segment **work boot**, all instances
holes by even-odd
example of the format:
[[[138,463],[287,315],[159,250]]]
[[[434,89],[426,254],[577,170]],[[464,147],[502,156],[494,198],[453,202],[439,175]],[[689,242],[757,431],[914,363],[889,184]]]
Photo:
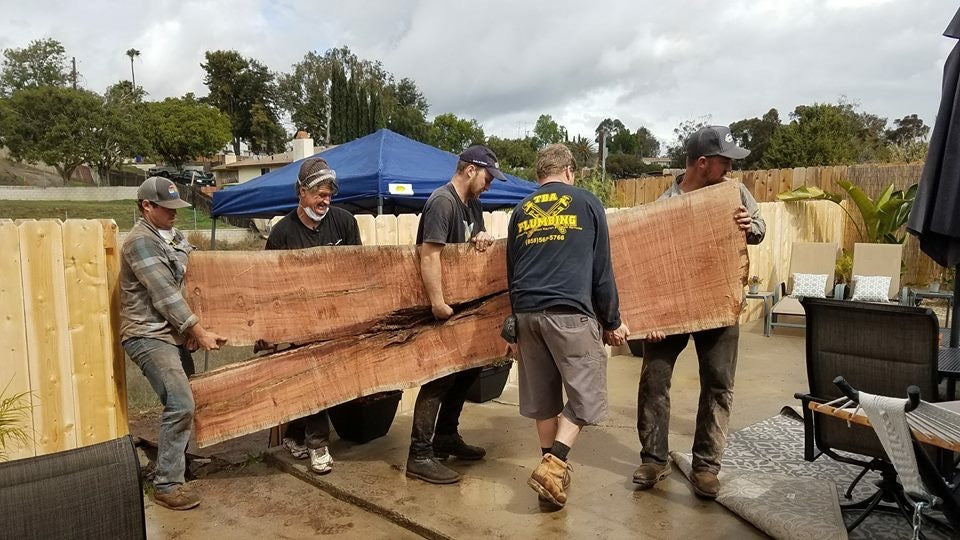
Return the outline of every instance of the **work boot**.
[[[648,489],[652,487],[657,483],[670,475],[671,471],[670,461],[664,464],[652,463],[644,463],[637,468],[633,474],[633,482],[639,486],[639,489]]]
[[[570,482],[568,468],[568,464],[548,452],[543,457],[541,462],[533,472],[527,483],[533,489],[545,500],[559,507],[563,507],[567,499],[566,490]]]
[[[460,474],[444,465],[432,457],[426,458],[419,458],[409,457],[406,466],[405,476],[419,479],[434,484],[450,484],[458,482],[461,478]]]
[[[332,469],[333,459],[328,450],[328,447],[324,446],[317,449],[309,448],[308,452],[310,459],[309,469],[316,474],[328,474]]]
[[[304,445],[291,438],[284,437],[281,444],[286,448],[295,459],[304,459],[308,457],[308,448]]]
[[[692,482],[693,488],[696,494],[704,498],[715,499],[719,493],[720,485],[717,474],[706,470],[694,471],[692,475]]]
[[[161,493],[159,492],[154,492],[152,497],[155,503],[166,508],[174,510],[186,510],[194,508],[200,504],[200,497],[180,484],[173,490]]]
[[[571,468],[568,463],[568,466],[564,473],[561,484],[565,492],[569,488],[571,481],[571,477],[569,472]],[[538,493],[538,497],[540,501],[549,502],[549,500],[543,496]]]
[[[439,459],[445,459],[451,456],[465,460],[478,460],[483,458],[486,453],[483,448],[466,444],[460,434],[456,433],[451,435],[436,435],[433,442],[433,449],[435,457]]]

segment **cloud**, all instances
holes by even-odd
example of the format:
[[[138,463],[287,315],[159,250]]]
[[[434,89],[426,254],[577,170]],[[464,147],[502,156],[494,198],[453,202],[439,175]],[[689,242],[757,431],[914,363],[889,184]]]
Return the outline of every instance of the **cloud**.
[[[915,112],[931,125],[937,108],[943,61],[955,42],[940,35],[956,9],[937,0],[732,0],[721,4],[699,0],[668,3],[652,0],[588,3],[565,0],[532,2],[492,0],[481,5],[437,0],[302,3],[293,1],[231,0],[132,2],[15,2],[4,0],[5,22],[0,23],[0,47],[21,47],[34,38],[52,37],[63,42],[70,55],[76,55],[84,86],[100,91],[117,80],[129,78],[130,62],[123,52],[132,47],[142,51],[135,63],[137,80],[155,100],[190,92],[206,95],[201,65],[206,50],[234,49],[260,60],[275,71],[286,71],[309,51],[347,45],[363,58],[378,59],[396,76],[413,78],[427,97],[433,114],[447,112],[478,119],[488,134],[512,136],[531,128],[539,114],[550,114],[573,133],[590,134],[603,117],[618,117],[633,129],[643,124],[666,141],[679,121],[709,114],[720,124],[760,115],[775,106],[784,118],[797,104],[836,101],[841,95],[860,102],[865,110],[893,119]]]

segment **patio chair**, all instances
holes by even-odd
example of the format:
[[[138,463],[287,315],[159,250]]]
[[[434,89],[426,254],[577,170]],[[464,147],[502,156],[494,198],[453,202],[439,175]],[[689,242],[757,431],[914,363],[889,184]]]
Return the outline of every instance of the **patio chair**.
[[[923,521],[925,510],[940,509],[950,524],[948,525],[930,517],[926,518],[929,523],[946,530],[953,538],[960,529],[960,500],[928,457],[927,449],[917,440],[918,436],[928,443],[947,448],[956,448],[960,441],[960,413],[922,401],[919,390],[914,385],[907,388],[908,400],[870,394],[855,389],[842,377],[837,377],[833,382],[843,391],[845,404],[837,404],[841,410],[847,405],[856,405],[868,419],[871,428],[878,437],[896,473],[896,481],[885,490],[879,490],[869,501],[874,508],[887,494],[895,501],[907,523],[915,527]],[[924,538],[922,530],[917,530],[918,536]]]
[[[836,263],[838,247],[836,243],[817,243],[795,242],[792,246],[789,275],[786,282],[781,282],[779,287],[774,289],[774,305],[771,311],[770,327],[782,327],[805,328],[805,324],[799,323],[780,322],[779,318],[785,316],[794,317],[804,317],[805,313],[798,296],[794,295],[796,283],[794,279],[797,274],[827,275],[822,297],[831,295],[834,288]]]
[[[824,454],[837,461],[864,468],[846,491],[846,498],[851,500],[854,487],[869,470],[878,471],[883,479],[879,487],[880,491],[892,489],[896,484],[896,474],[874,432],[862,426],[849,426],[840,419],[815,415],[809,408],[810,402],[825,403],[843,396],[832,381],[838,376],[843,376],[859,389],[881,395],[895,395],[910,385],[917,386],[923,395],[931,396],[938,402],[938,333],[936,317],[930,309],[884,304],[875,304],[828,299],[804,298],[801,302],[806,314],[806,359],[809,393],[795,395],[802,401],[805,433],[804,460],[812,461]],[[872,510],[871,499],[842,506],[844,510]],[[859,517],[850,529],[860,523]],[[880,505],[879,509],[890,510]]]
[[[130,435],[114,440],[62,452],[0,463],[0,536],[19,540],[61,538],[146,538],[145,522],[139,461]]]
[[[854,250],[852,272],[852,299],[857,301],[878,302],[890,302],[897,303],[900,296],[900,282],[903,248],[903,244],[855,243]],[[888,279],[889,283],[885,291],[881,289]]]

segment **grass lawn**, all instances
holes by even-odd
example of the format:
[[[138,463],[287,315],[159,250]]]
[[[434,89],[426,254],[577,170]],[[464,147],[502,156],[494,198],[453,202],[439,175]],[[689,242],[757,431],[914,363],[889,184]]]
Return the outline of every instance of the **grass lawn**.
[[[15,219],[102,219],[114,219],[122,232],[132,228],[136,215],[136,202],[132,200],[114,201],[34,201],[0,200],[0,218]],[[194,209],[188,208],[178,210],[176,226],[181,230],[194,229]],[[201,229],[211,229],[211,218],[199,210],[196,214],[196,228]],[[217,228],[233,228],[221,221]]]

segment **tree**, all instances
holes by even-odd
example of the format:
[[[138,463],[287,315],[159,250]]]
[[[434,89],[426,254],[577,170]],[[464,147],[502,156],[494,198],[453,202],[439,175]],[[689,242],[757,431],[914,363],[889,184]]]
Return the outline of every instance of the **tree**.
[[[738,168],[747,169],[759,169],[774,134],[781,124],[777,109],[772,108],[760,118],[753,118],[741,120],[730,124],[731,134],[738,145],[751,151],[746,158],[735,162]]]
[[[596,148],[593,142],[585,137],[578,135],[570,142],[567,145],[577,162],[578,166],[582,167],[591,167],[595,165],[598,157]]]
[[[303,130],[309,133],[318,141],[329,141],[328,120],[330,102],[331,66],[325,57],[310,51],[302,61],[294,65],[292,73],[280,75],[278,79],[278,101],[289,113],[296,130]]]
[[[394,101],[388,111],[386,124],[388,128],[402,135],[421,141],[426,140],[429,135],[429,127],[426,119],[429,109],[427,101],[412,79],[404,78],[390,88]]]
[[[134,87],[132,82],[122,81],[108,88],[95,111],[95,125],[88,142],[89,160],[97,170],[100,180],[110,184],[110,171],[115,169],[125,157],[149,152],[149,147],[144,130],[144,118],[143,91]]]
[[[96,112],[100,105],[100,98],[94,93],[84,90],[47,86],[21,88],[8,99],[0,111],[0,144],[8,149],[13,159],[30,163],[42,162],[54,167],[65,183],[69,181],[75,169],[87,160],[90,153],[90,143],[97,124]]]
[[[638,154],[642,157],[659,157],[661,144],[654,134],[647,127],[639,127],[633,136],[637,139]]]
[[[560,143],[567,140],[567,132],[566,128],[560,125],[549,115],[544,114],[539,116],[534,127],[534,138],[539,150],[550,144]]]
[[[484,133],[482,127],[474,119],[460,119],[450,112],[436,116],[430,127],[430,133],[427,143],[455,154],[461,153],[464,149],[473,144],[482,144],[484,140]]]
[[[501,169],[521,177],[529,177],[534,175],[529,171],[536,165],[537,155],[536,144],[532,138],[518,139],[504,139],[494,136],[487,138],[486,144],[496,155],[501,165]]]
[[[912,114],[893,121],[895,128],[891,130],[886,130],[886,137],[893,145],[904,146],[911,143],[924,141],[930,129],[917,114]]]
[[[147,138],[155,153],[171,164],[179,168],[186,162],[198,156],[213,155],[232,139],[230,119],[214,107],[196,100],[191,93],[181,98],[168,98],[161,102],[146,103],[145,116]]]
[[[627,129],[623,123],[618,119],[614,119],[606,118],[598,124],[597,128],[595,129],[596,137],[595,141],[599,144],[600,142],[600,134],[603,130],[608,134],[608,138],[614,136]]]
[[[234,152],[239,155],[241,141],[249,141],[251,136],[253,106],[259,104],[269,109],[276,119],[274,108],[276,89],[274,74],[269,71],[265,65],[254,59],[242,57],[237,51],[227,51],[220,50],[205,52],[206,63],[200,65],[206,72],[204,82],[210,90],[206,101],[216,107],[228,117],[230,121]]]
[[[22,49],[7,48],[3,53],[4,58],[0,75],[0,91],[5,95],[9,95],[20,89],[47,86],[66,87],[70,79],[65,50],[63,46],[59,41],[47,38],[33,41],[26,47]]]
[[[670,166],[674,168],[686,168],[686,143],[688,138],[695,132],[709,124],[710,116],[709,115],[694,119],[683,120],[674,130],[675,141],[667,150],[667,157],[671,158]]]
[[[867,113],[857,112],[855,104],[842,100],[836,104],[818,104],[797,106],[790,116],[791,122],[775,130],[761,164],[766,168],[775,168],[850,164],[884,160],[889,156],[884,131],[885,119]]]
[[[251,125],[249,137],[250,150],[255,153],[275,153],[282,152],[286,144],[287,134],[274,116],[272,111],[259,102],[252,107],[251,114]]]
[[[140,57],[140,51],[134,48],[132,48],[127,50],[125,54],[130,58],[131,68],[131,81],[135,89],[136,86],[135,79],[134,65],[134,61],[135,57]]]

